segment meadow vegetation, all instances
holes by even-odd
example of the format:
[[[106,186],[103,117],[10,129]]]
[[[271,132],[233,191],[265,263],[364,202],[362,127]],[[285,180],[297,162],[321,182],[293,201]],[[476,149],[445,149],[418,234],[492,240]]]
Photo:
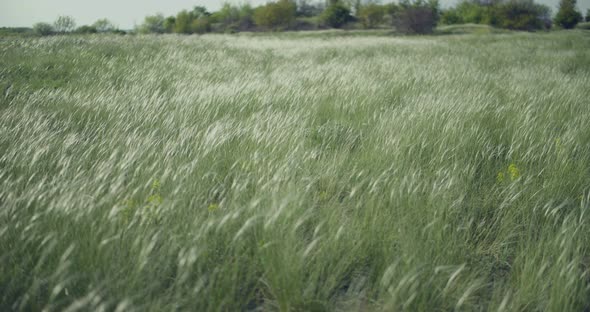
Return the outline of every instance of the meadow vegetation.
[[[0,310],[232,311],[247,310],[284,311],[522,311],[582,311],[590,309],[590,60],[590,38],[585,30],[542,33],[481,34],[413,37],[371,36],[341,36],[339,32],[182,36],[58,36],[38,38],[4,38],[0,45]]]

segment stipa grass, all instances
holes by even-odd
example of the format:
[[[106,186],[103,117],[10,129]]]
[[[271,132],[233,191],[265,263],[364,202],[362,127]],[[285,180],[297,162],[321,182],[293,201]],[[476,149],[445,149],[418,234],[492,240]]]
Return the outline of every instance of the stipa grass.
[[[37,39],[10,39],[0,42],[0,74],[3,93],[0,104],[0,310],[293,310],[384,310],[582,310],[590,308],[589,258],[590,144],[590,97],[589,38],[582,32],[405,38],[278,35],[256,36],[57,37]]]

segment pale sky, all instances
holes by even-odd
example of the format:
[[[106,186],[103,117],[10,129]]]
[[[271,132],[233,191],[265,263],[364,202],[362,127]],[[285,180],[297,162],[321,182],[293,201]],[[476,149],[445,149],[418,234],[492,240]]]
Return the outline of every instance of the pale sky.
[[[91,24],[98,19],[106,18],[122,29],[131,29],[136,24],[140,24],[145,16],[157,13],[162,13],[166,16],[175,14],[184,9],[190,9],[197,5],[205,6],[211,11],[219,9],[224,2],[217,0],[96,0],[0,0],[0,27],[29,27],[38,22],[52,22],[60,15],[68,15],[74,17],[78,26],[86,24]],[[536,0],[536,2],[545,4],[552,8],[554,14],[557,10],[557,4],[559,0]],[[578,7],[584,15],[590,6],[590,0],[578,0]],[[442,7],[448,7],[459,0],[441,0]],[[264,4],[267,0],[249,0],[250,4],[255,5]],[[392,2],[388,0],[381,0],[381,3]],[[234,0],[233,2],[243,2]]]

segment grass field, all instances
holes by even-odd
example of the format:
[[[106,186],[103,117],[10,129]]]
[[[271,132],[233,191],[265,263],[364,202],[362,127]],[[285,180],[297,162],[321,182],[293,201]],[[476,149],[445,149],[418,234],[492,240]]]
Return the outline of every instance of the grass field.
[[[536,34],[521,33],[418,37],[366,36],[328,32],[257,35],[52,37],[0,40],[0,310],[90,311],[228,311],[251,310],[278,311],[584,311],[590,308],[590,35],[582,30]]]

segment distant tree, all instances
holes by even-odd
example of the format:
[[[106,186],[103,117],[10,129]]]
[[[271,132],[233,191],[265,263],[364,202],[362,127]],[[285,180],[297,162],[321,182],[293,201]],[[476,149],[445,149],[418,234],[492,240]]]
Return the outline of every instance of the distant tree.
[[[395,20],[395,18],[397,14],[400,10],[400,6],[397,4],[392,2],[384,5],[386,14],[387,14],[392,25],[393,27]]]
[[[54,28],[57,33],[65,33],[70,32],[74,30],[76,26],[75,19],[70,16],[59,16],[54,23]]]
[[[357,15],[358,18],[364,28],[374,28],[383,23],[386,11],[386,7],[373,3],[361,6]]]
[[[394,24],[397,31],[407,34],[424,34],[431,33],[436,25],[438,18],[438,1],[433,1],[428,3],[421,0],[416,0],[412,2],[409,0],[404,0],[400,2],[400,8],[394,17]]]
[[[92,27],[96,28],[96,31],[100,33],[113,32],[116,28],[112,22],[105,18],[97,20],[94,24],[93,22]]]
[[[295,21],[296,13],[296,6],[295,2],[288,0],[280,0],[276,2],[270,2],[255,9],[253,17],[254,23],[258,26],[270,29],[279,30],[288,28]]]
[[[493,14],[494,17],[492,25],[508,29],[519,30],[524,30],[531,31],[550,27],[550,8],[544,5],[534,3],[533,0],[511,0],[504,3],[497,5]]]
[[[209,17],[211,14],[205,7],[201,6],[195,6],[191,12],[194,18],[200,18]]]
[[[247,3],[240,6],[233,5],[228,3],[225,3],[220,10],[210,15],[210,22],[217,24],[216,29],[223,31],[230,32],[249,29],[253,24],[253,18],[254,10],[251,5],[247,4]]]
[[[441,13],[440,2],[439,0],[427,0],[427,6],[431,9],[435,23],[435,27],[438,22],[439,22]]]
[[[442,14],[442,22],[446,24],[461,23],[490,24],[495,24],[495,18],[493,15],[494,5],[491,1],[485,0],[462,0],[455,8],[447,10]]]
[[[164,26],[165,17],[161,14],[158,14],[150,16],[146,16],[143,23],[138,27],[138,31],[141,33],[155,33],[160,34],[165,32],[166,28]]]
[[[462,16],[458,14],[457,10],[453,8],[454,9],[444,10],[441,15],[441,23],[446,25],[459,24],[464,24]]]
[[[203,18],[198,18],[193,20],[191,24],[191,29],[192,33],[203,34],[211,31],[212,27],[210,21],[208,17],[201,17]]]
[[[321,17],[322,21],[329,26],[335,28],[339,28],[343,26],[352,20],[351,12],[349,8],[340,2],[338,1],[330,0],[331,3],[322,14]]]
[[[582,14],[577,10],[576,5],[576,0],[560,0],[559,8],[554,20],[557,25],[566,29],[570,29],[575,27],[578,23],[582,21]]]
[[[75,33],[82,34],[94,34],[98,32],[99,31],[95,28],[97,27],[86,25],[82,25],[75,30]]]
[[[545,30],[550,30],[552,27],[553,22],[552,21],[552,11],[550,7],[546,5],[540,4],[535,4],[536,11],[537,17],[541,22]]]
[[[35,34],[42,36],[48,36],[54,34],[55,32],[53,25],[46,23],[40,22],[33,25],[33,30]]]
[[[191,24],[191,33],[197,33],[202,34],[211,31],[212,27],[211,26],[211,13],[207,11],[206,7],[200,6],[195,6],[190,14],[192,19]]]
[[[349,8],[351,9],[351,15],[352,15],[357,18],[359,17],[360,10],[362,6],[362,1],[360,0],[339,0],[344,2],[343,4]],[[370,1],[366,4],[371,4],[373,3],[372,0],[367,0]]]
[[[239,19],[238,24],[239,30],[246,30],[250,28],[254,25],[253,19],[254,9],[250,4],[247,3],[242,5],[239,8]]]
[[[177,33],[189,34],[192,33],[191,26],[193,19],[192,14],[185,10],[179,12],[176,17],[175,19],[174,32]]]
[[[587,9],[586,16],[585,15],[585,20],[586,22],[590,22],[590,9]]]
[[[297,4],[297,8],[296,15],[299,17],[309,17],[316,16],[320,15],[323,11],[325,7],[320,3],[322,2],[312,3],[311,1],[307,0],[298,0]]]
[[[166,18],[165,17],[164,23],[163,25],[165,30],[167,33],[171,33],[174,32],[175,25],[176,21],[176,17],[174,16],[170,16]]]

